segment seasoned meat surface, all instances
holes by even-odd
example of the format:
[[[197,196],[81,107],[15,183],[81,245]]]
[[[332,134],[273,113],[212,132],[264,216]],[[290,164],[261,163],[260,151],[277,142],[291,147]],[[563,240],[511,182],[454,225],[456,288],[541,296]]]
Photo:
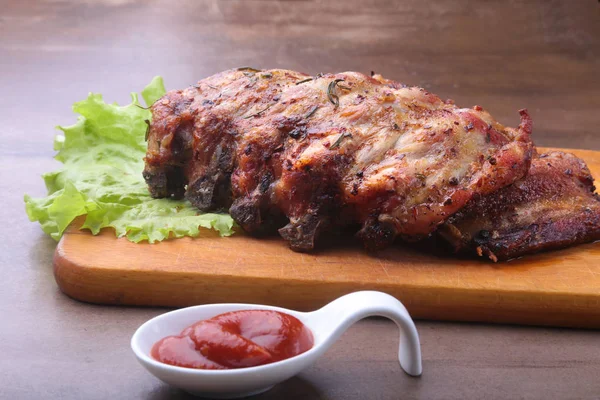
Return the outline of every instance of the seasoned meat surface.
[[[307,251],[313,249],[320,234],[341,227],[359,226],[358,234],[368,248],[382,248],[398,237],[408,240],[417,240],[427,236],[472,199],[492,193],[522,178],[529,169],[533,146],[529,136],[532,126],[527,111],[521,110],[521,124],[516,128],[504,127],[480,107],[461,108],[418,87],[409,87],[376,75],[371,77],[355,72],[310,76],[287,70],[260,70],[243,68],[223,72],[200,81],[188,89],[171,91],[152,106],[153,119],[150,127],[144,176],[154,197],[186,197],[202,211],[227,210],[245,231],[255,234],[277,230],[294,250]]]
[[[464,208],[452,216],[438,232],[445,239],[458,251],[476,252],[479,256],[486,256],[495,261],[517,257],[521,255],[549,249],[565,247],[576,244],[600,239],[600,198],[594,191],[593,178],[584,162],[571,154],[555,151],[535,157],[527,176],[513,184],[481,198],[473,200]]]

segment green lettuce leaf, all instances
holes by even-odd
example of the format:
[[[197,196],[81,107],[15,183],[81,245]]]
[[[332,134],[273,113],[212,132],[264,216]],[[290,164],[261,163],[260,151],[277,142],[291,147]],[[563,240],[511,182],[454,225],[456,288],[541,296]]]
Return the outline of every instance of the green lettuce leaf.
[[[142,175],[146,145],[144,138],[147,127],[146,120],[151,120],[151,112],[140,107],[137,94],[132,93],[132,103],[124,107],[105,103],[100,94],[90,94],[87,99],[74,104],[73,110],[81,116],[73,126],[57,127],[64,133],[55,137],[54,148],[58,152],[55,158],[64,164],[61,169],[42,175],[49,195],[43,198],[35,198],[25,195],[26,212],[31,221],[38,221],[44,231],[56,240],[60,239],[64,231],[75,218],[82,215],[86,216],[82,229],[88,229],[94,234],[107,227],[112,227],[118,237],[125,236],[133,242],[148,241],[152,243],[172,237],[197,236],[200,228],[216,229],[223,237],[233,234],[233,220],[228,214],[201,214],[187,201],[151,198]],[[150,105],[164,94],[165,90],[162,78],[157,77],[141,92],[146,104]]]

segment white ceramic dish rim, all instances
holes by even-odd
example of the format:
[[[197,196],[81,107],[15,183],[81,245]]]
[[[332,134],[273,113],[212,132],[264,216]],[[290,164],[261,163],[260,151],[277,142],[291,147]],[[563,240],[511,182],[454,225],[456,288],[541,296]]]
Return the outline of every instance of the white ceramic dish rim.
[[[215,303],[203,305],[193,306],[171,311],[157,316],[147,321],[138,328],[132,337],[131,342],[132,349],[137,356],[155,367],[187,374],[200,376],[221,375],[235,375],[243,371],[244,374],[255,372],[267,371],[281,366],[291,362],[298,362],[297,360],[309,357],[311,352],[318,348],[322,341],[320,337],[309,326],[304,318],[305,313],[278,307],[259,304],[239,303]],[[139,342],[144,330],[149,328],[161,319],[167,319],[177,314],[191,313],[193,311],[216,307],[216,305],[222,306],[226,310],[213,315],[213,317],[223,312],[258,309],[277,311],[291,315],[297,318],[311,330],[314,342],[312,347],[305,352],[293,357],[279,361],[259,366],[233,369],[217,370],[191,368],[176,366],[160,362],[141,349]],[[172,335],[178,335],[181,331],[173,330]],[[196,320],[189,322],[190,325],[198,321]]]

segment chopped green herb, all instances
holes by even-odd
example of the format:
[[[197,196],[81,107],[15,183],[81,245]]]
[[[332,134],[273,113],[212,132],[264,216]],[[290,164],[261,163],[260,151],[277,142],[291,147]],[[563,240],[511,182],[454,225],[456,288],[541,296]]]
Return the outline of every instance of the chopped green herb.
[[[342,89],[346,90],[350,90],[350,88],[346,86],[340,85],[339,82],[343,82],[345,80],[343,79],[335,79],[328,85],[327,94],[329,101],[333,104],[335,108],[339,107],[339,98],[337,94],[335,94],[335,90],[336,86],[341,88]]]
[[[237,68],[237,71],[257,72],[261,72],[262,70],[251,67],[245,66],[246,67],[241,67]]]
[[[144,122],[145,122],[147,126],[146,125],[145,138],[145,142],[147,142],[149,137],[149,133],[151,126],[150,121],[149,119],[145,119]]]
[[[345,132],[345,133],[340,134],[336,140],[331,146],[330,149],[333,149],[338,148],[343,140],[344,139],[353,136],[349,133]]]
[[[307,78],[303,80],[299,81],[294,84],[299,85],[300,85],[300,84],[308,82],[314,80],[312,79],[314,78],[311,77]]]
[[[248,116],[245,116],[244,119],[250,119],[250,118],[258,116],[269,109],[274,104],[271,104],[269,105],[263,109],[255,113]]]
[[[316,104],[307,114],[304,118],[305,119],[307,119],[314,115],[319,108],[318,104],[317,106]]]

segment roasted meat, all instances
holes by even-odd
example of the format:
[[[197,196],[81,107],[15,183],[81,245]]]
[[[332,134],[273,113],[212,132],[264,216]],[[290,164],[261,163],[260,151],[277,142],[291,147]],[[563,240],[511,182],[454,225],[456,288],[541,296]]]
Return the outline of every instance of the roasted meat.
[[[480,256],[486,256],[495,261],[508,259],[544,250],[559,248],[600,239],[600,198],[594,191],[593,178],[584,162],[571,154],[555,151],[535,157],[527,176],[513,184],[489,195],[473,200],[455,214],[437,232],[454,247],[454,251],[475,252]]]
[[[169,92],[151,107],[153,118],[149,131],[148,146],[144,176],[154,197],[185,197],[202,211],[227,210],[245,231],[255,234],[277,230],[293,250],[312,250],[320,234],[341,227],[358,227],[358,234],[368,248],[378,248],[391,244],[397,236],[407,240],[418,240],[427,236],[474,198],[492,193],[524,177],[529,168],[532,154],[531,121],[526,111],[521,109],[521,124],[515,129],[501,125],[480,107],[460,108],[418,87],[409,87],[376,75],[371,77],[351,72],[310,77],[293,71],[242,68],[223,72],[200,81],[192,87]]]

